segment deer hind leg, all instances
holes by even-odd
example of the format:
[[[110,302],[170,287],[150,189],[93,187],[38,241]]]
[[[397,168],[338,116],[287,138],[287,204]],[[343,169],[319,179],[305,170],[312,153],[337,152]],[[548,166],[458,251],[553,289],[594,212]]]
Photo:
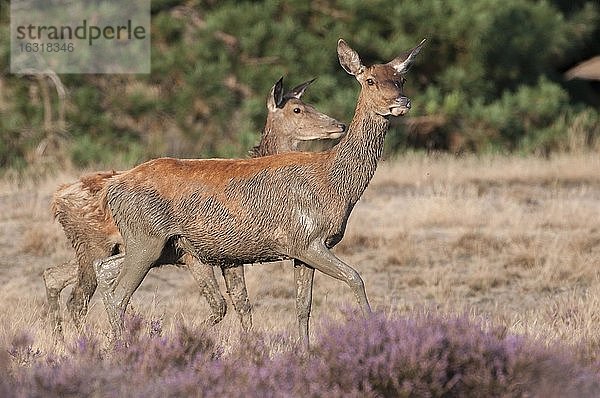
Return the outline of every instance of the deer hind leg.
[[[98,275],[100,288],[112,330],[114,339],[118,339],[122,337],[123,331],[123,318],[128,304],[134,292],[139,286],[156,260],[160,257],[163,248],[165,244],[165,239],[154,237],[145,237],[135,242],[128,242],[126,252],[124,256],[122,267],[114,283],[110,281],[111,275],[114,275],[115,266],[112,267],[112,272],[102,273],[106,262],[112,259],[114,260],[114,256],[100,262],[96,263],[96,270]],[[111,269],[111,266],[105,268]]]
[[[219,323],[225,316],[227,308],[226,302],[220,290],[214,274],[213,266],[201,262],[193,255],[187,253],[183,255],[182,260],[188,267],[194,278],[200,287],[201,293],[205,298],[211,308],[212,313],[209,320],[213,325]]]
[[[309,321],[311,309],[314,268],[310,267],[298,260],[294,260],[294,272],[296,291],[296,308],[299,331],[299,336],[303,348],[307,350],[309,346],[309,337],[308,333],[309,329]]]
[[[243,264],[238,266],[221,267],[227,290],[233,303],[235,309],[240,319],[244,331],[249,331],[252,327],[252,309],[248,297],[245,281]]]
[[[105,293],[110,292],[114,289],[117,278],[122,268],[125,255],[123,252],[112,256],[105,259],[97,260],[92,264],[97,278],[98,288],[102,295],[104,300],[106,296]]]
[[[62,319],[60,309],[60,294],[65,287],[75,282],[77,277],[78,264],[76,260],[73,259],[65,263],[55,266],[47,268],[43,273],[43,277],[45,285],[47,298],[49,306],[49,316],[50,314],[54,335],[57,337],[62,335]]]
[[[364,283],[358,272],[338,258],[321,242],[313,242],[306,250],[295,257],[310,266],[334,278],[345,282],[352,290],[361,309],[365,315],[371,313],[371,309],[367,298]]]
[[[115,321],[111,318],[112,312],[108,309],[113,307],[113,293],[117,279],[123,266],[123,261],[125,257],[124,252],[104,259],[94,261],[93,266],[95,272],[98,285],[98,290],[101,294],[104,305],[108,315],[111,326],[112,328]]]
[[[97,287],[97,281],[92,262],[88,260],[83,260],[79,262],[77,278],[75,285],[67,302],[67,307],[74,323],[78,330],[80,330],[82,326],[82,319],[86,316],[88,309],[88,305]],[[98,256],[103,258],[109,255],[111,253],[106,253],[106,254]]]

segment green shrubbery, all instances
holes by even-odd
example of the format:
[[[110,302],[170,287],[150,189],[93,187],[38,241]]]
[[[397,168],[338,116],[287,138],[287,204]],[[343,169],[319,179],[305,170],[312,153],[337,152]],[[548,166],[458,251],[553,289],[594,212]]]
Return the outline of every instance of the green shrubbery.
[[[315,2],[159,1],[152,2],[152,73],[148,75],[64,75],[60,77],[67,90],[65,130],[44,124],[44,111],[38,80],[9,75],[8,2],[3,0],[0,15],[0,159],[1,167],[21,167],[58,152],[78,166],[100,164],[110,167],[116,158],[135,163],[159,155],[188,157],[243,156],[256,140],[264,122],[266,93],[282,74],[291,85],[316,76],[320,78],[305,97],[325,112],[339,119],[350,121],[359,87],[338,65],[335,49],[338,37],[344,37],[361,55],[366,64],[388,60],[426,37],[430,40],[407,79],[406,91],[414,105],[409,117],[393,122],[387,149],[392,152],[418,147],[456,151],[518,151],[548,154],[552,151],[598,149],[600,123],[597,110],[600,98],[590,82],[566,82],[562,74],[567,68],[600,52],[600,9],[594,1],[519,1],[466,0],[406,2],[361,1]],[[59,101],[50,82],[52,120],[55,121]]]

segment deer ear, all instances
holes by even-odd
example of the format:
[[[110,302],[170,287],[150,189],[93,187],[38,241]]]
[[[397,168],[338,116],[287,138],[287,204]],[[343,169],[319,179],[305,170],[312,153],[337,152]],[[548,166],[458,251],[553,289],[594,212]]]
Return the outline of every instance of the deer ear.
[[[402,74],[406,73],[409,69],[411,65],[425,43],[426,39],[423,39],[417,46],[410,50],[397,57],[393,60],[388,63],[388,65],[392,66],[398,73]]]
[[[278,108],[281,108],[283,101],[283,75],[275,84],[272,88],[270,92],[269,96],[267,100],[267,107],[269,111],[273,111]]]
[[[337,50],[339,61],[344,70],[348,73],[355,76],[363,72],[365,68],[361,61],[359,56],[357,52],[352,49],[342,38],[338,40]]]
[[[314,82],[317,78],[314,78],[301,84],[295,87],[287,93],[284,95],[284,99],[294,98],[299,99],[300,99],[310,84]]]

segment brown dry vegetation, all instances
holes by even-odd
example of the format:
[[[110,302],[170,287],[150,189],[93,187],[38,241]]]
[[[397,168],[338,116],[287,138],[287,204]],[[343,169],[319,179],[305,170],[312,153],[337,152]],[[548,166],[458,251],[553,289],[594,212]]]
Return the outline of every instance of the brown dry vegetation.
[[[409,155],[384,162],[350,218],[346,236],[335,250],[345,260],[356,267],[364,278],[372,306],[403,315],[414,312],[465,313],[488,324],[504,326],[508,331],[531,336],[548,344],[558,340],[574,346],[586,359],[600,359],[600,157],[596,154],[574,156],[566,155],[549,159],[506,157],[464,157]],[[72,253],[57,223],[52,221],[48,207],[51,193],[61,183],[74,180],[81,172],[73,171],[42,180],[31,181],[5,177],[0,183],[0,292],[0,345],[22,330],[30,331],[42,351],[50,349],[53,341],[46,315],[45,296],[41,274],[46,267],[70,259]],[[152,270],[132,300],[132,307],[147,318],[162,319],[167,331],[176,323],[198,324],[208,318],[209,310],[187,270],[172,267]],[[247,266],[248,289],[254,308],[254,327],[260,331],[296,333],[292,264],[280,263]],[[343,317],[342,308],[356,308],[350,289],[342,283],[316,274],[312,326],[319,327],[319,321],[327,316]],[[231,305],[226,320],[212,329],[225,350],[234,348],[242,331]],[[101,299],[94,297],[86,325],[101,335],[109,330]],[[76,333],[67,327],[67,338]]]

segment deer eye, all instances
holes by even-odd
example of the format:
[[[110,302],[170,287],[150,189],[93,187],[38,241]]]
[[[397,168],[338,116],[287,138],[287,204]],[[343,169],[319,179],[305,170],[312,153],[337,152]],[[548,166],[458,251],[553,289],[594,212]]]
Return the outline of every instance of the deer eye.
[[[293,109],[293,112],[296,113],[300,113],[301,111],[301,109],[297,107]]]
[[[375,83],[373,79],[369,78],[366,81],[368,85],[374,85]]]

